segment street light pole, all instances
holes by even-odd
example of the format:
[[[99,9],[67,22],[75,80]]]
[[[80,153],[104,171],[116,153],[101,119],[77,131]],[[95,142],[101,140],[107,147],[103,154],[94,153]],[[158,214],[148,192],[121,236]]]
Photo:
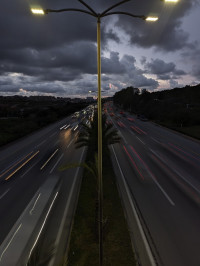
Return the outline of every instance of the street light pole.
[[[130,13],[124,12],[108,12],[118,6],[132,0],[124,0],[110,7],[100,14],[98,14],[87,4],[82,0],[77,0],[81,3],[89,10],[86,10],[71,8],[57,10],[47,9],[44,10],[40,9],[32,9],[33,14],[47,14],[51,12],[55,12],[58,13],[67,11],[71,11],[84,13],[92,16],[97,18],[97,61],[98,83],[98,182],[99,186],[98,190],[99,210],[99,218],[98,216],[99,222],[99,265],[102,266],[103,264],[103,194],[102,173],[102,119],[101,96],[101,31],[100,33],[101,28],[100,26],[101,22],[101,18],[105,17],[110,15],[119,14],[130,16],[134,18],[138,18],[149,21],[156,21],[158,18],[147,17],[143,15],[135,15]]]
[[[98,216],[99,222],[99,265],[103,265],[103,194],[102,173],[102,120],[101,99],[101,32],[100,30],[101,20],[100,16],[98,16],[97,21],[97,60],[98,80],[98,181],[99,185],[98,188],[99,192],[98,194],[99,214],[99,218]]]

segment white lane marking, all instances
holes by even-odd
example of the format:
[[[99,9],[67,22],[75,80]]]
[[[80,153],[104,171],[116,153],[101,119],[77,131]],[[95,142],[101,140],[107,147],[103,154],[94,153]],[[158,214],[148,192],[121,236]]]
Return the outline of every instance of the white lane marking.
[[[130,191],[128,187],[123,173],[118,160],[116,154],[114,150],[113,145],[111,145],[115,158],[116,161],[120,172],[125,189],[131,206],[133,213],[135,217],[138,228],[140,232],[141,237],[145,246],[146,251],[150,261],[151,261],[151,266],[152,266],[156,265],[154,259],[148,242],[141,224],[136,210],[131,197]]]
[[[10,245],[15,236],[20,229],[22,225],[22,222],[18,227],[17,229],[13,235],[11,239],[6,247],[3,251],[0,257],[0,261],[1,261],[4,254]]]
[[[52,168],[50,172],[49,173],[51,174],[57,165],[60,161],[64,155],[64,154],[63,152],[55,164]]]
[[[68,145],[67,147],[68,149],[74,140],[73,138],[69,144]]]
[[[63,230],[66,219],[66,218],[71,201],[71,200],[73,193],[76,181],[80,167],[79,166],[76,170],[75,176],[73,180],[73,183],[71,187],[67,202],[62,219],[56,239],[55,244],[55,249],[56,249],[58,248],[58,244],[60,243],[60,240]],[[86,150],[85,146],[84,148],[81,155],[79,162],[79,164],[82,162],[83,156],[85,152],[85,148]],[[55,256],[54,256],[51,261],[50,260],[49,266],[53,266],[55,261]],[[55,255],[56,254],[56,250],[55,251]]]
[[[54,133],[49,136],[49,138],[50,138],[57,134],[57,132]]]
[[[177,170],[176,171],[175,167],[170,168],[171,170],[171,171],[175,172],[175,174],[181,178],[190,186],[199,194],[200,194],[200,192],[198,188],[197,188],[187,179]],[[153,154],[159,158],[164,165],[168,166],[168,164],[166,164],[166,160],[159,155],[159,154],[154,151],[155,150],[150,149]],[[169,161],[168,161],[169,163],[171,162]]]
[[[44,144],[47,140],[47,139],[43,141],[36,146],[37,147],[38,147]]]
[[[6,194],[7,194],[10,189],[10,188],[6,190],[0,197],[1,200]]]
[[[152,179],[158,187],[162,192],[167,199],[173,207],[174,205],[175,207],[175,204],[165,191],[158,182],[151,174],[150,172],[150,174]]]
[[[146,145],[140,138],[136,136],[137,139],[144,145]]]
[[[197,188],[188,180],[181,174],[178,172],[180,171],[178,171],[174,168],[173,167],[173,171],[179,176],[187,183],[199,194],[200,194],[200,192],[198,188]]]
[[[23,178],[35,165],[39,162],[34,163],[22,176],[21,174],[21,178]]]
[[[161,142],[160,142],[156,139],[152,137],[150,138],[159,144],[161,144]]]
[[[32,213],[36,205],[38,200],[40,199],[38,198],[42,195],[41,194],[40,192],[36,200],[35,201],[33,206],[29,213],[31,216],[32,214]]]
[[[48,159],[43,165],[40,169],[41,171],[53,157],[58,151],[58,148]]]
[[[54,145],[57,145],[60,141],[61,140],[57,140]]]
[[[33,245],[29,254],[28,261],[27,259],[27,264],[25,265],[28,265],[28,262],[32,253],[33,250],[36,245],[42,231],[44,227],[49,214],[58,195],[58,192],[56,192],[56,193],[49,208],[44,220],[44,221],[39,232]]]
[[[156,178],[151,172],[146,164],[139,158],[140,159],[147,170],[149,174],[154,182],[158,187],[170,203],[172,206],[175,206],[175,204],[164,189],[162,187],[156,179]],[[152,151],[151,148],[150,150]]]
[[[158,153],[153,150],[154,149],[149,148],[150,151],[160,159],[162,160]]]

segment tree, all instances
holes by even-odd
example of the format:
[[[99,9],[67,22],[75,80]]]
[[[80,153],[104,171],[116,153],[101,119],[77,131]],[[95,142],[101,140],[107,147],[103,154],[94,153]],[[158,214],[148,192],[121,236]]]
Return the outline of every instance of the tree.
[[[78,138],[75,144],[76,144],[76,148],[80,148],[81,147],[86,146],[90,148],[92,152],[96,153],[98,150],[98,118],[97,111],[96,113],[95,111],[93,120],[90,125],[82,124],[82,130],[78,137]],[[119,136],[117,130],[112,126],[114,125],[106,123],[106,117],[104,114],[102,117],[102,146],[103,152],[107,152],[108,150],[108,145],[112,144],[119,143],[121,138]]]

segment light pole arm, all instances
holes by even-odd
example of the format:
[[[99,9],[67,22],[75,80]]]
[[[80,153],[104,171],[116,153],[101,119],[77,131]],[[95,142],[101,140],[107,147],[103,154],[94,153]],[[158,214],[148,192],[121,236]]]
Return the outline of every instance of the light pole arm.
[[[139,18],[145,20],[147,17],[143,15],[135,15],[130,13],[117,11],[118,12],[110,12],[103,15],[102,17],[104,17],[115,14],[120,14],[130,16],[135,18]]]
[[[107,12],[116,7],[124,3],[131,1],[132,0],[124,0],[114,5],[107,9],[102,13],[101,12],[101,17],[103,17]]]
[[[96,12],[88,5],[82,0],[77,0],[84,5],[86,7],[97,17],[98,16]]]
[[[70,8],[66,8],[68,9],[60,9],[56,10],[52,9],[44,9],[44,13],[46,14],[51,13],[58,13],[62,12],[71,11],[79,12],[88,14],[92,16],[96,17],[96,15],[88,11],[80,9]]]

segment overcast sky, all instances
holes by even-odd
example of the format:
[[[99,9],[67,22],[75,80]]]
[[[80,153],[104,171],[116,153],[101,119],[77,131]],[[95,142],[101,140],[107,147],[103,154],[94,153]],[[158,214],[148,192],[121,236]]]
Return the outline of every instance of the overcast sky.
[[[51,9],[76,8],[87,9],[77,0],[1,0],[0,17],[0,95],[49,95],[65,97],[79,97],[95,96],[94,92],[90,96],[88,90],[97,91],[97,83],[96,18],[85,14],[74,12],[53,13],[43,16],[35,16],[30,11],[30,7],[41,7]],[[159,15],[159,20],[153,23],[147,22],[141,19],[128,17],[123,15],[113,15],[102,19],[101,27],[102,49],[102,85],[103,95],[108,96],[112,95],[117,91],[129,86],[153,91],[198,84],[200,83],[200,36],[199,32],[200,22],[200,0],[181,0],[176,4],[168,4],[158,0],[133,0],[113,9],[113,11],[124,11],[139,15]],[[84,0],[99,14],[118,1],[113,0]]]

